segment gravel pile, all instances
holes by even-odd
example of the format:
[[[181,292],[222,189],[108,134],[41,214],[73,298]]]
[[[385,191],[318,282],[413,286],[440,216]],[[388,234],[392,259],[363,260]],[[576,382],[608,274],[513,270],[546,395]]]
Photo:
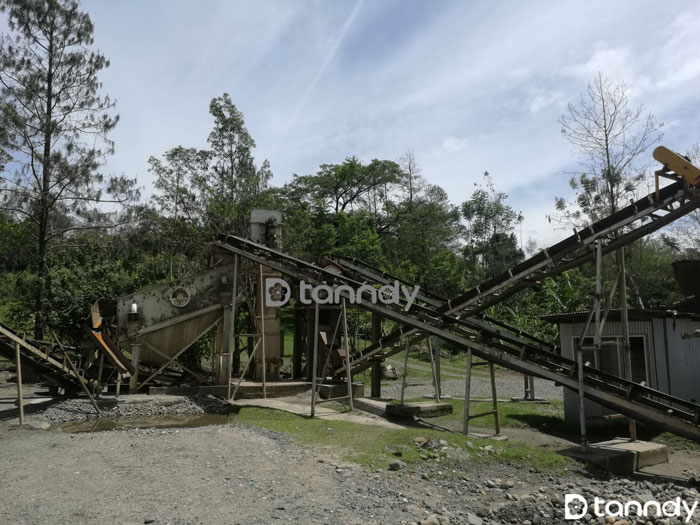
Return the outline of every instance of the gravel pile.
[[[637,501],[642,505],[652,500],[661,503],[683,501],[690,507],[700,499],[695,480],[691,477],[687,483],[659,482],[616,477],[601,471],[587,471],[580,467],[557,476],[541,474],[530,468],[499,461],[475,462],[474,456],[499,455],[499,445],[474,446],[467,452],[451,447],[444,441],[431,440],[419,444],[423,461],[410,471],[400,460],[392,461],[387,475],[411,484],[424,495],[423,500],[416,492],[412,496],[422,508],[434,513],[433,519],[413,522],[425,525],[445,522],[478,525],[516,524],[527,525],[547,525],[560,523],[622,525],[679,525],[683,523],[700,524],[700,502],[688,522],[688,512],[679,504],[680,517],[651,515],[638,517],[633,509],[629,518],[617,514],[619,508],[613,504],[608,515],[600,516],[595,515],[594,497],[606,500],[597,507],[605,515],[605,503],[613,500],[622,502]],[[565,494],[577,494],[583,497],[589,506],[587,513],[580,520],[565,520]],[[401,451],[397,449],[393,453],[400,457]],[[670,513],[675,507],[667,507]]]
[[[114,399],[102,399],[98,401],[103,418],[127,418],[165,416],[196,416],[208,413],[224,413],[231,409],[229,405],[211,396],[195,396],[187,397],[165,396],[160,397],[150,396],[143,396],[146,398],[127,397],[121,398],[118,402]],[[84,421],[96,418],[95,410],[88,399],[68,399],[48,408],[43,415],[53,424]]]

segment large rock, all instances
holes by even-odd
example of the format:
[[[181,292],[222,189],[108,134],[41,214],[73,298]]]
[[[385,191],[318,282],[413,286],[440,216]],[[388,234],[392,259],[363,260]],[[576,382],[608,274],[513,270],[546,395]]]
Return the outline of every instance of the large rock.
[[[389,470],[396,471],[400,470],[406,467],[406,463],[402,461],[398,460],[391,460],[389,463]]]

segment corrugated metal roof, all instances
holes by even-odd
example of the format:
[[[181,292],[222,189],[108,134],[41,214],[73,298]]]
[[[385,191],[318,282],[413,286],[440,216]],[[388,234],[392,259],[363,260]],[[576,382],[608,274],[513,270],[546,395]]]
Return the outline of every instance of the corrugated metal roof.
[[[682,318],[700,320],[700,314],[684,312],[668,309],[628,309],[629,320],[646,320],[660,318]],[[537,316],[537,318],[546,321],[555,323],[572,322],[585,322],[591,311],[579,311],[577,312],[571,312],[554,314],[550,314]],[[612,309],[609,313],[608,320],[613,321],[613,320],[620,321],[620,309]]]

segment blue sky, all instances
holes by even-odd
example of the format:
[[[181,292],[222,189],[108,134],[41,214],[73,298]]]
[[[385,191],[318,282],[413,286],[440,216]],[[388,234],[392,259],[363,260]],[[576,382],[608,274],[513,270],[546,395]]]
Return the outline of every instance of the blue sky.
[[[294,174],[314,174],[319,164],[340,162],[347,156],[396,160],[411,147],[426,179],[445,188],[454,204],[466,200],[486,169],[493,175],[497,188],[510,194],[510,204],[525,215],[524,238],[534,237],[541,246],[567,234],[547,223],[545,215],[552,212],[554,197],[568,194],[567,173],[577,165],[569,145],[562,140],[557,119],[599,70],[613,80],[626,82],[637,103],[642,103],[665,123],[663,144],[681,152],[700,140],[700,55],[696,36],[700,33],[700,4],[690,1],[559,1],[348,1],[122,0],[118,2],[83,1],[95,24],[95,44],[112,62],[101,76],[106,93],[117,99],[121,121],[113,134],[117,150],[104,169],[109,173],[135,176],[150,193],[146,159],[177,145],[204,146],[212,122],[207,111],[210,99],[227,91],[243,114],[257,145],[256,160],[270,159],[275,185],[282,185]]]

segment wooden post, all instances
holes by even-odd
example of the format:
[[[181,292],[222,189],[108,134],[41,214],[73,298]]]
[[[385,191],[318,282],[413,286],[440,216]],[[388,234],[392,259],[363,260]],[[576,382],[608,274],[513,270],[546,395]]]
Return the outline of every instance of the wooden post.
[[[492,404],[494,413],[495,427],[495,431],[496,435],[500,435],[500,424],[497,399],[497,394],[495,376],[495,367],[493,363],[489,361],[489,366],[490,376],[492,391]]]
[[[15,347],[16,367],[17,371],[16,376],[17,386],[18,406],[20,426],[24,424],[23,396],[22,385],[21,362],[20,354],[19,343],[15,342]]]
[[[470,387],[471,382],[472,364],[472,351],[471,347],[467,349],[466,372],[465,384],[464,407],[463,435],[468,436],[469,420]]]
[[[319,336],[318,332],[319,328],[319,303],[316,301],[314,310],[313,351],[312,381],[311,415],[312,419],[315,415],[316,391],[317,374],[318,356],[318,340]]]
[[[120,394],[121,381],[122,379],[121,373],[118,373],[117,376],[116,386],[115,393],[115,397],[118,398]]]

